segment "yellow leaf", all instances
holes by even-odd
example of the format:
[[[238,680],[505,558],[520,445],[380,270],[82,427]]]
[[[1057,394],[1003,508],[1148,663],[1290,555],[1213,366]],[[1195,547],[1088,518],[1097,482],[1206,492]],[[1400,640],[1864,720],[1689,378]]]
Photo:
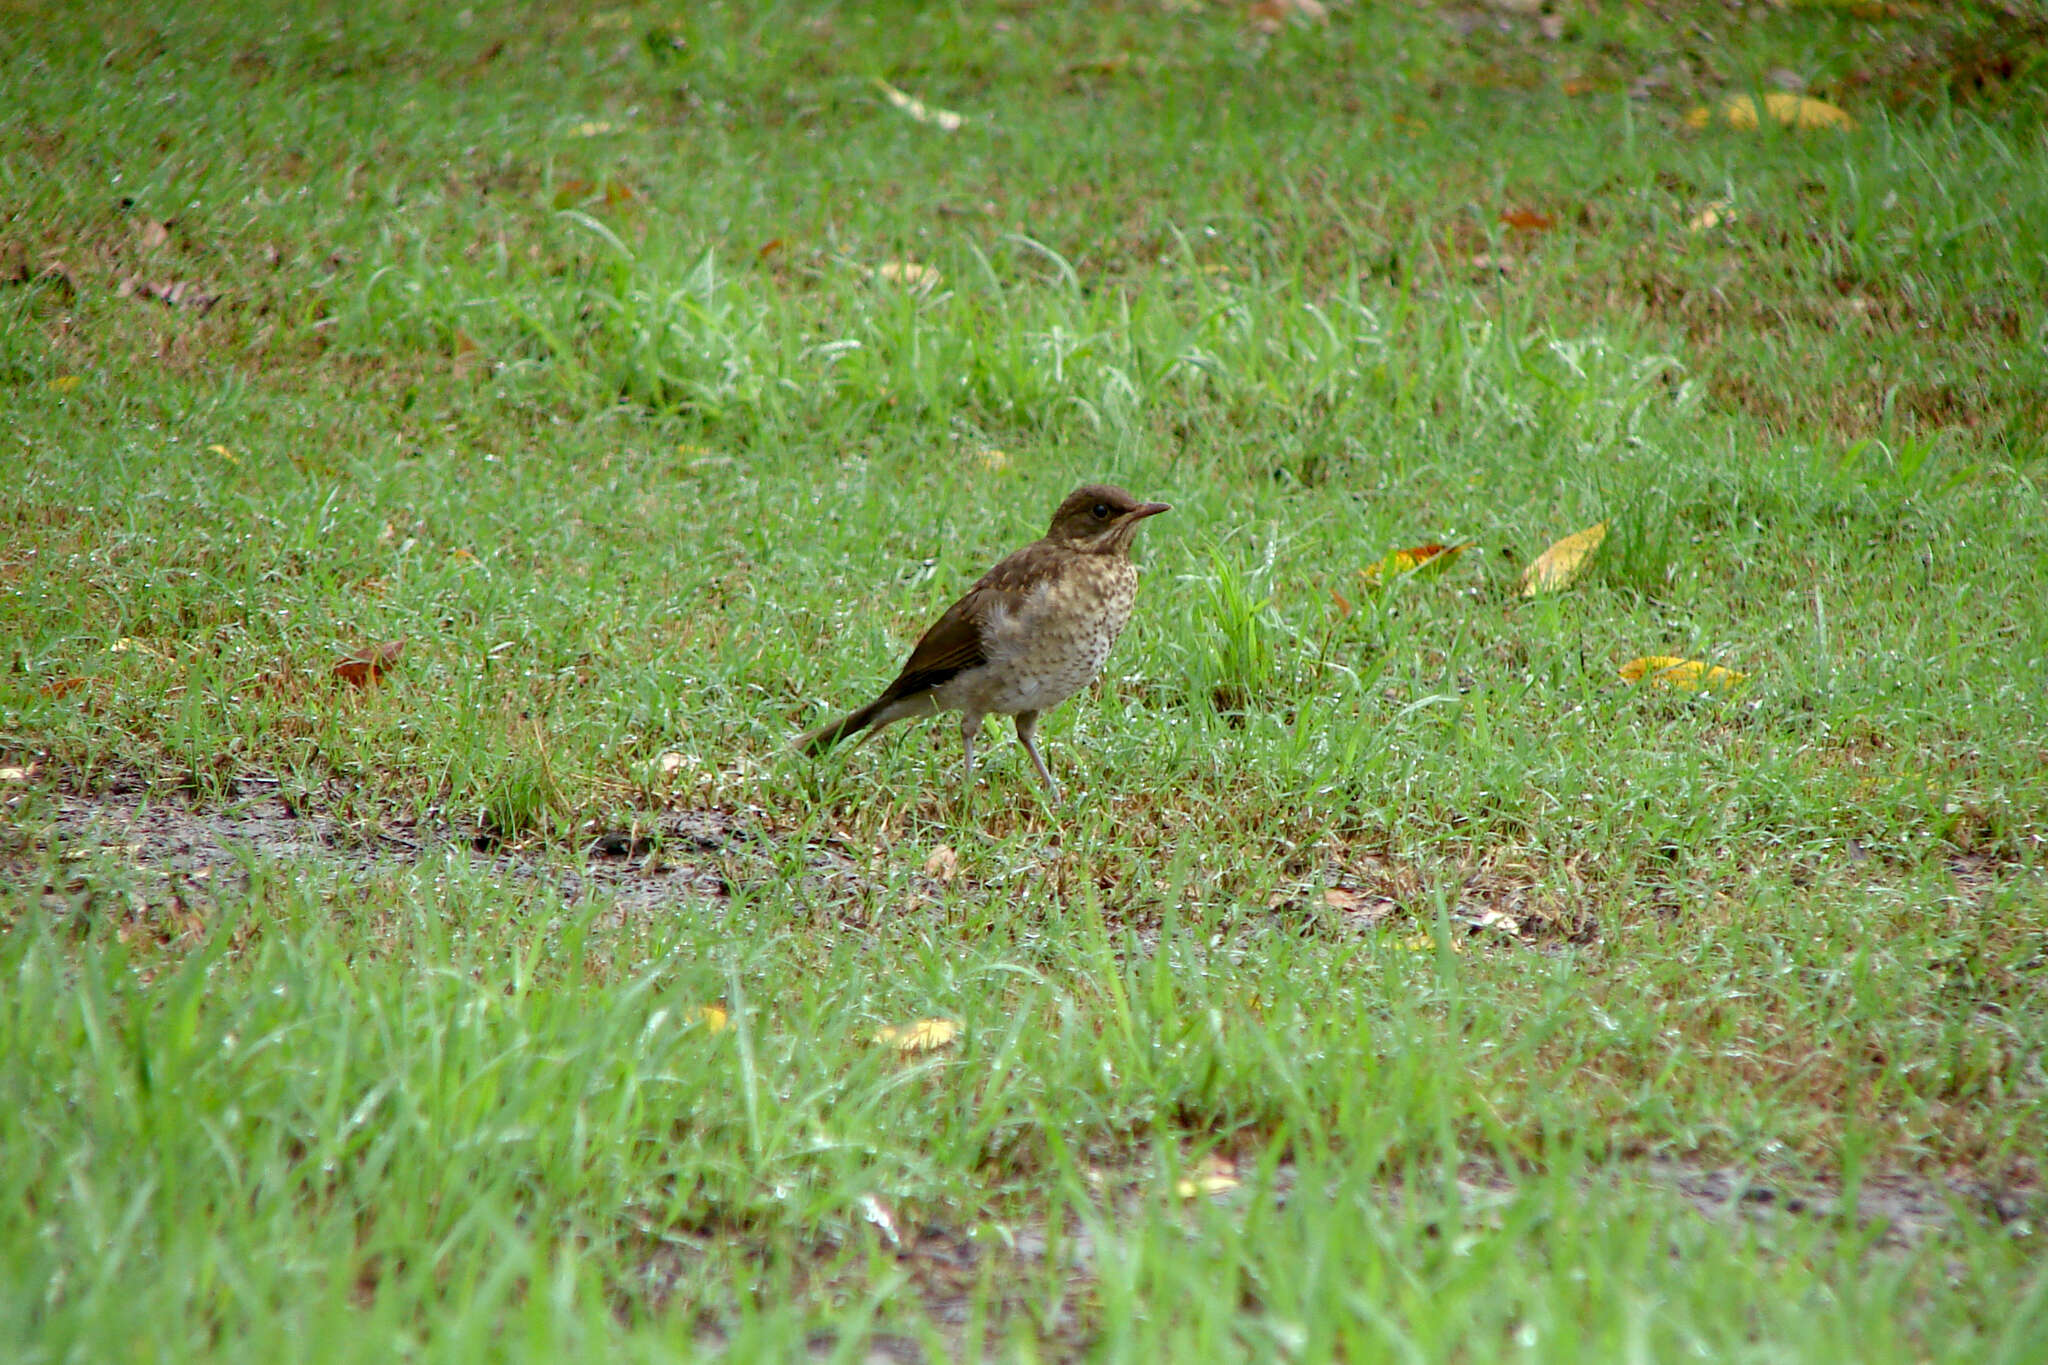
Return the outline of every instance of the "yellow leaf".
[[[998,474],[1008,469],[1011,464],[1010,455],[998,448],[990,447],[979,450],[974,457],[976,464],[985,471]]]
[[[1407,951],[1418,953],[1433,953],[1437,947],[1436,939],[1430,934],[1414,934],[1401,939],[1399,946]],[[1464,940],[1457,938],[1453,938],[1448,941],[1451,952],[1462,954],[1465,950]]]
[[[875,1043],[894,1047],[907,1054],[935,1050],[951,1043],[959,1036],[960,1026],[956,1021],[935,1018],[920,1020],[903,1026],[891,1025],[877,1030],[872,1039]]]
[[[1521,580],[1521,595],[1526,597],[1567,587],[1579,577],[1607,534],[1607,522],[1602,522],[1556,541],[1528,566]]]
[[[941,282],[942,276],[936,268],[912,261],[890,261],[877,267],[875,273],[877,278],[885,282],[902,285],[920,291],[929,290]]]
[[[1175,1192],[1181,1199],[1191,1199],[1201,1195],[1214,1195],[1238,1187],[1241,1183],[1235,1172],[1235,1163],[1226,1157],[1211,1154],[1202,1160],[1192,1172],[1176,1181]]]
[[[1431,543],[1394,551],[1362,570],[1361,575],[1368,589],[1377,589],[1394,579],[1411,573],[1426,576],[1442,572],[1470,543],[1466,542],[1450,546],[1437,543]]]
[[[1731,689],[1748,680],[1750,675],[1721,666],[1670,656],[1644,656],[1631,660],[1619,669],[1620,678],[1630,683],[1637,683],[1647,679],[1651,685],[1676,687],[1687,690],[1716,689]]]
[[[242,462],[227,445],[217,443],[207,446],[207,451],[218,455],[232,464],[238,465]]]
[[[77,388],[81,382],[80,376],[74,375],[60,375],[49,381],[47,386],[50,391],[58,393],[67,393]]]
[[[596,120],[586,120],[572,125],[568,130],[571,137],[588,138],[603,136],[620,130],[618,126],[608,121]]]
[[[1688,231],[1695,233],[1708,231],[1725,222],[1732,220],[1734,216],[1732,201],[1724,198],[1709,202],[1688,221]]]
[[[937,127],[946,132],[956,131],[965,121],[961,114],[932,106],[884,81],[877,79],[876,84],[891,104],[917,121]]]
[[[1775,92],[1763,96],[1762,114],[1782,125],[1799,129],[1809,129],[1830,127],[1853,128],[1856,121],[1842,109],[1824,101],[1783,92]],[[1752,96],[1742,95],[1726,100],[1717,111],[1726,125],[1739,130],[1754,130],[1761,121],[1757,102]],[[1713,120],[1715,112],[1706,106],[1697,106],[1686,115],[1685,122],[1690,128],[1703,129]]]
[[[725,1008],[717,1004],[707,1004],[697,1007],[695,1014],[696,1020],[712,1033],[720,1032],[729,1026],[729,1014]]]

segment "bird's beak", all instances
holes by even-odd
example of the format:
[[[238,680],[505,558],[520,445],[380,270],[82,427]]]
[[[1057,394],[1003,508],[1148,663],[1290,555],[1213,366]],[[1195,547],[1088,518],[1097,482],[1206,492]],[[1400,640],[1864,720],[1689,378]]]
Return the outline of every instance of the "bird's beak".
[[[1172,510],[1170,505],[1158,502],[1147,502],[1139,505],[1126,514],[1127,519],[1133,521],[1139,520]]]

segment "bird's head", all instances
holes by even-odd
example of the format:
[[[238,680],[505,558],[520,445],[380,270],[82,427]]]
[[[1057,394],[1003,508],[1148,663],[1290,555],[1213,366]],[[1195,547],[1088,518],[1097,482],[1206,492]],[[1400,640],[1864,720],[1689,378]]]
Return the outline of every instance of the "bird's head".
[[[1046,538],[1084,552],[1099,553],[1126,553],[1142,519],[1170,510],[1168,504],[1139,501],[1124,489],[1112,485],[1092,484],[1078,488],[1063,500],[1053,517]]]

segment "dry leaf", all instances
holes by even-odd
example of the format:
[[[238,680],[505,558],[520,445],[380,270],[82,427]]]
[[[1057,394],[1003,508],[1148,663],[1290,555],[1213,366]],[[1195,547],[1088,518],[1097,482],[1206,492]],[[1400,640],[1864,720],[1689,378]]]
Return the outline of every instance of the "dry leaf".
[[[1688,221],[1688,231],[1695,233],[1708,231],[1733,218],[1733,201],[1728,199],[1717,199],[1707,204]]]
[[[198,286],[188,281],[153,282],[145,280],[138,276],[130,276],[121,280],[116,287],[116,296],[121,298],[134,297],[156,300],[172,308],[191,308],[205,314],[218,300],[219,296],[206,293]]]
[[[70,392],[76,389],[82,381],[79,375],[60,375],[49,381],[47,386],[50,391],[61,394]]]
[[[1298,19],[1305,22],[1327,22],[1328,16],[1327,8],[1318,0],[1255,0],[1248,8],[1248,18],[1253,28],[1262,33],[1273,34],[1278,33],[1289,19]]]
[[[454,345],[451,363],[453,373],[459,378],[464,378],[485,361],[479,345],[464,331],[457,329],[454,335]]]
[[[875,269],[875,277],[885,282],[901,285],[919,291],[927,291],[939,284],[943,278],[936,268],[912,261],[892,261],[884,263]]]
[[[695,1020],[712,1033],[720,1032],[729,1026],[729,1013],[723,1006],[716,1004],[704,1004],[695,1009]]]
[[[1591,527],[1558,540],[1528,566],[1521,580],[1521,595],[1526,597],[1567,587],[1579,577],[1607,534],[1607,522],[1603,521]]]
[[[139,237],[142,250],[153,251],[168,244],[170,236],[168,223],[158,220],[144,220],[139,229]]]
[[[367,646],[337,663],[331,671],[334,677],[357,687],[366,687],[379,681],[385,672],[395,665],[406,644],[404,638],[372,646]]]
[[[934,1018],[921,1020],[902,1026],[889,1025],[877,1030],[873,1037],[875,1043],[894,1047],[903,1053],[910,1054],[934,1050],[952,1043],[959,1036],[960,1026],[956,1021]]]
[[[1181,1199],[1191,1199],[1201,1195],[1219,1194],[1238,1187],[1241,1183],[1236,1173],[1235,1163],[1229,1158],[1212,1153],[1201,1160],[1193,1171],[1176,1182],[1175,1192]]]
[[[1839,107],[1817,99],[1783,92],[1775,92],[1763,96],[1763,114],[1783,126],[1801,129],[1810,129],[1830,127],[1853,128],[1856,121]],[[1757,102],[1751,95],[1741,95],[1727,100],[1718,109],[1719,116],[1730,127],[1741,130],[1753,130],[1759,126],[1760,120]],[[1690,128],[1703,129],[1713,121],[1716,111],[1700,105],[1686,115],[1685,122]]]
[[[1499,221],[1510,228],[1525,231],[1545,231],[1554,227],[1557,221],[1553,215],[1527,209],[1508,209],[1499,213]]]
[[[656,762],[660,772],[665,775],[673,775],[682,769],[686,762],[684,755],[675,751],[668,751],[661,754]]]
[[[579,138],[590,138],[606,135],[620,130],[618,126],[608,121],[590,120],[572,125],[568,130],[570,135]]]
[[[1406,951],[1417,953],[1427,953],[1436,951],[1437,942],[1433,935],[1427,934],[1414,934],[1400,940],[1399,946]],[[1453,953],[1463,953],[1465,949],[1464,940],[1457,938],[1450,938],[1447,943]]]
[[[885,81],[877,79],[876,84],[891,104],[917,121],[937,127],[946,132],[956,131],[965,121],[962,115],[948,110],[931,106]]]
[[[23,783],[32,779],[39,770],[39,764],[31,763],[25,766],[10,766],[0,767],[0,782],[11,783]]]
[[[83,677],[68,677],[43,685],[38,689],[41,695],[53,698],[61,697],[86,685],[90,679]]]
[[[1336,886],[1325,889],[1323,899],[1326,906],[1345,918],[1352,929],[1364,929],[1376,926],[1391,917],[1398,908],[1393,900],[1385,896],[1349,887]]]
[[[1009,455],[1001,449],[990,447],[975,452],[974,462],[984,471],[998,473],[1007,470],[1011,463]]]
[[[1361,570],[1361,576],[1368,590],[1376,590],[1396,578],[1413,573],[1428,576],[1443,572],[1471,542],[1448,546],[1438,543],[1431,543],[1394,551]]]
[[[1329,591],[1334,604],[1341,616],[1348,617],[1354,610],[1354,604],[1333,586]]]
[[[952,883],[957,875],[958,865],[958,856],[955,850],[949,845],[941,843],[935,848],[926,861],[924,867],[925,874],[947,884]]]
[[[864,1218],[875,1226],[892,1245],[901,1245],[901,1239],[893,1213],[884,1201],[872,1193],[862,1195],[858,1202]]]
[[[1619,675],[1626,682],[1637,683],[1647,679],[1651,685],[1675,687],[1687,690],[1732,689],[1747,681],[1750,675],[1721,666],[1670,656],[1644,656],[1631,660],[1619,669]]]

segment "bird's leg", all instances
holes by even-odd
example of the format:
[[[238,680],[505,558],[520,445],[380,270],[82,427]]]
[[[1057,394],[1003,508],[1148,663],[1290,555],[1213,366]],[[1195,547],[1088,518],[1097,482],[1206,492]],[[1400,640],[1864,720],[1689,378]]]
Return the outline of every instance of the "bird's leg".
[[[1037,710],[1017,712],[1015,719],[1018,736],[1026,750],[1039,775],[1049,789],[1053,801],[1056,805],[1061,800],[1059,786],[1050,773],[1035,743],[1035,729],[1040,714]]]
[[[973,786],[975,742],[982,730],[983,718],[981,713],[969,709],[963,715],[961,726],[965,751],[965,769],[963,779],[963,791],[971,792]]]

